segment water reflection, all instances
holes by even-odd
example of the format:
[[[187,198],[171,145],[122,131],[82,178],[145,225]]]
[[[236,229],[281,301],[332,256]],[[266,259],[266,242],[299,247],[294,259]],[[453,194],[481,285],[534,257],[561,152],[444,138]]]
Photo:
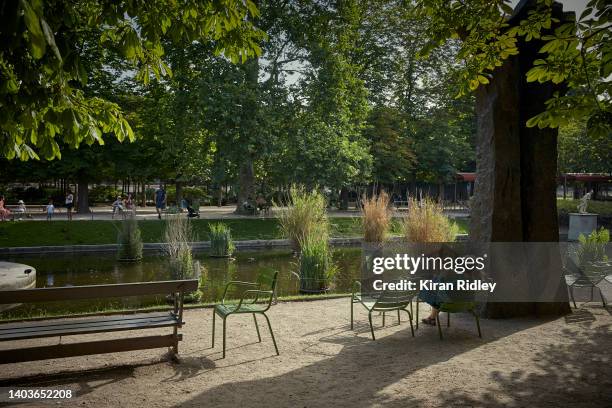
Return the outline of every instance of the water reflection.
[[[13,257],[10,261],[24,263],[35,267],[37,271],[37,287],[56,287],[155,281],[171,279],[166,259],[160,256],[149,256],[139,263],[125,263],[117,261],[114,255],[55,255],[51,256],[26,256]],[[259,270],[263,268],[272,268],[279,271],[278,296],[298,295],[299,282],[293,272],[297,270],[295,257],[286,251],[274,250],[267,251],[239,252],[234,260],[223,258],[209,258],[204,253],[195,256],[202,266],[203,302],[218,301],[222,296],[226,282],[231,280],[254,281]],[[138,307],[164,303],[164,297],[149,297],[58,302],[35,305],[24,305],[4,313],[0,316],[13,318],[25,315],[39,315],[52,312],[94,311],[110,307],[119,309],[123,308]],[[334,257],[339,269],[331,288],[332,292],[350,292],[351,280],[359,276],[360,248],[343,248],[334,250]]]

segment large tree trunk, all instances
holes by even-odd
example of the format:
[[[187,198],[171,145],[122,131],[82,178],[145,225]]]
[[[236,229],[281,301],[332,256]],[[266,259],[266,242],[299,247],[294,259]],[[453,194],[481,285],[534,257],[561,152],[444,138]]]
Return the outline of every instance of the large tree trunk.
[[[471,217],[470,238],[477,242],[558,242],[559,238],[556,199],[557,141],[558,129],[526,128],[526,121],[545,109],[544,102],[552,96],[553,92],[563,90],[550,84],[526,83],[525,74],[533,64],[543,43],[539,41],[519,42],[520,54],[507,60],[504,65],[496,70],[490,84],[478,90],[476,96],[478,122],[477,137],[477,175]],[[569,302],[534,303],[488,303],[485,314],[490,317],[507,317],[537,314],[565,314],[570,312]],[[528,2],[512,20],[513,25],[524,18],[535,2]],[[542,271],[532,265],[527,276],[535,276]],[[555,7],[555,17],[563,20],[562,7]],[[522,279],[517,285],[529,285],[529,279]],[[561,271],[560,259],[550,259],[556,263]],[[517,291],[528,290],[528,287],[516,287]],[[566,292],[559,297],[567,297]]]
[[[257,154],[257,148],[252,148],[253,133],[257,134],[259,124],[257,120],[259,107],[259,70],[260,66],[258,58],[253,58],[246,62],[243,66],[245,70],[245,79],[248,90],[244,95],[242,102],[242,110],[240,128],[242,143],[247,149],[243,156],[239,171],[239,183],[237,195],[237,200],[236,213],[241,214],[246,212],[242,204],[248,200],[251,205],[255,206],[255,184],[254,161]]]
[[[183,198],[183,183],[180,181],[175,181],[176,199],[176,204],[179,209],[181,208],[181,202]]]
[[[255,201],[254,192],[255,180],[253,160],[250,158],[246,158],[241,164],[239,174],[239,184],[237,194],[236,214],[243,214],[247,213],[243,205],[244,201],[249,201],[253,206]]]
[[[77,179],[77,213],[82,214],[86,214],[90,213],[88,191],[88,179],[84,175],[80,174]]]

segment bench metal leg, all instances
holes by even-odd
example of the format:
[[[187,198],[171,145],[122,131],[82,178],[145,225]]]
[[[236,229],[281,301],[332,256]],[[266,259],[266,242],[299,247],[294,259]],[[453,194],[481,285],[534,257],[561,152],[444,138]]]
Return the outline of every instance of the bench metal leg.
[[[443,338],[442,331],[440,323],[439,315],[440,313],[438,312],[436,316],[436,321],[439,333],[440,340],[444,339]]]
[[[174,326],[173,334],[176,339],[176,341],[174,345],[172,347],[172,358],[173,360],[178,362],[178,330],[177,326]]]
[[[277,345],[275,338],[270,321],[268,317],[265,313],[262,313],[263,315],[266,319],[269,329],[272,339],[276,353],[276,355],[279,355],[279,353]]]
[[[385,324],[385,320],[386,312],[383,312],[382,315],[382,325],[384,328]]]
[[[447,327],[450,327],[450,317],[451,313],[449,312],[447,312]]]
[[[398,309],[397,311],[398,325],[402,324],[401,323],[400,310]]]
[[[256,314],[254,313],[253,312],[253,317],[257,333],[258,337],[258,341],[260,342],[262,341],[261,339],[260,332],[258,327],[258,323],[256,318]]]

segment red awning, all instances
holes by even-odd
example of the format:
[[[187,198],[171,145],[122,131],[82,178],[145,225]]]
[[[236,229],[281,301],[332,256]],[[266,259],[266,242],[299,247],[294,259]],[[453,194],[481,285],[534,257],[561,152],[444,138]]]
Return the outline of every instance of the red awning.
[[[455,174],[458,181],[473,182],[474,182],[476,177],[476,173],[459,172]]]
[[[608,175],[599,173],[600,174],[592,173],[568,173],[560,175],[562,180],[564,178],[568,181],[589,182],[602,183],[612,183],[612,175]]]

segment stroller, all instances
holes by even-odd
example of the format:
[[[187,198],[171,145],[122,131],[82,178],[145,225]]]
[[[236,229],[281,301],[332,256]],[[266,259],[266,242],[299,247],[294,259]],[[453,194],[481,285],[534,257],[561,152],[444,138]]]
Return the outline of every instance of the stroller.
[[[194,208],[191,203],[188,203],[186,207],[188,214],[187,212],[187,217],[190,218],[198,218],[200,217],[199,210],[199,204]]]

